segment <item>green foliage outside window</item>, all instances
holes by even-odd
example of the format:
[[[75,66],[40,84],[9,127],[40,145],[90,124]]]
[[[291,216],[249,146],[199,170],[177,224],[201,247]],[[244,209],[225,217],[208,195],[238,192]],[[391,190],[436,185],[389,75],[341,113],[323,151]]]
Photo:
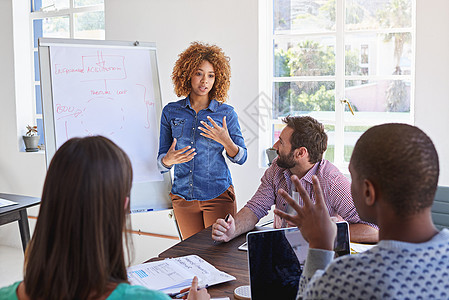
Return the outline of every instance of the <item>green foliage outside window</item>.
[[[79,14],[79,15],[76,20],[77,26],[77,30],[79,31],[94,30],[104,30],[105,21],[104,20],[104,13],[103,11],[100,11],[96,12],[92,12]]]
[[[275,49],[275,75],[280,77],[301,76],[323,76],[335,74],[335,53],[333,47],[329,46],[326,47],[317,42],[310,40],[306,40],[287,50],[281,49]],[[334,81],[299,81],[294,83],[284,82],[276,83],[277,97],[276,112],[281,116],[291,113],[302,111],[335,111],[335,85]],[[354,51],[346,50],[345,57],[346,67],[346,72],[350,74],[360,74],[360,56],[358,51]]]
[[[333,46],[324,45],[312,40],[305,40],[286,49],[274,49],[274,76],[279,77],[306,76],[335,76],[335,54]],[[299,81],[295,82],[275,82],[275,115],[278,117],[299,111],[334,111],[335,102],[334,81]],[[349,30],[359,30],[377,28],[409,28],[411,24],[411,0],[392,0],[383,4],[374,4],[367,7],[356,1],[351,1],[347,3],[345,14],[345,24]],[[334,30],[336,18],[336,0],[328,0],[315,11],[302,12],[291,19],[291,24],[288,24],[287,29],[295,29],[306,28],[311,24],[321,24],[326,30]],[[392,80],[385,93],[387,101],[386,110],[390,112],[398,112],[409,111],[407,86],[402,80]],[[392,71],[392,75],[403,75],[400,65],[405,45],[411,43],[411,34],[407,32],[391,32],[384,35],[384,43],[394,42],[394,51],[395,67]],[[351,50],[346,49],[345,54],[345,75],[368,75],[362,72],[360,65],[360,54],[359,49]],[[357,81],[345,81],[345,86],[357,85]]]

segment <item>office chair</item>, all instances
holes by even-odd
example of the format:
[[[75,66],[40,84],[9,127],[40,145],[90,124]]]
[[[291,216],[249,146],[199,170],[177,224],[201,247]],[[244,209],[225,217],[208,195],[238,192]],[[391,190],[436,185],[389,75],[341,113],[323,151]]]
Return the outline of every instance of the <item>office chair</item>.
[[[440,230],[444,228],[449,228],[449,187],[443,186],[438,186],[437,191],[435,195],[434,202],[431,210],[432,214],[432,218],[434,223],[436,227]]]

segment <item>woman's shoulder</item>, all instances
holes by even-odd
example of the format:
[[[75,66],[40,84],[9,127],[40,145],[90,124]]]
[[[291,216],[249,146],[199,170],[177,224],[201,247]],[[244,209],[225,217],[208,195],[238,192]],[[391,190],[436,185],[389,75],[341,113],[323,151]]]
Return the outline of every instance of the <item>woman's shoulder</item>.
[[[217,111],[218,111],[225,114],[229,115],[233,114],[237,115],[236,114],[234,107],[226,103],[218,103],[218,107]]]
[[[218,106],[220,109],[227,110],[234,110],[233,106],[232,106],[229,104],[222,102],[220,102],[216,101],[218,102]]]
[[[179,109],[185,107],[186,98],[170,102],[164,106],[163,110]]]
[[[151,290],[146,288],[142,286],[136,286],[125,283],[120,283],[107,299],[109,300],[128,299],[143,299],[162,300],[171,299],[167,295],[159,291]]]
[[[18,299],[17,296],[16,292],[18,287],[20,283],[20,281],[6,287],[0,288],[0,299],[5,300],[14,300]]]

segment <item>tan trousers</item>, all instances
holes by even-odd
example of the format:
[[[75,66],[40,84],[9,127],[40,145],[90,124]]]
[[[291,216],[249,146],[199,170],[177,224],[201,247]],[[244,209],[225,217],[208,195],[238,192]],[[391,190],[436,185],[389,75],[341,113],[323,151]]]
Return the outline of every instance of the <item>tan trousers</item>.
[[[236,212],[235,192],[232,184],[226,191],[219,196],[217,198],[205,201],[200,201],[196,200],[188,201],[176,195],[170,194],[171,199],[175,216],[183,239],[185,239],[210,226],[219,218],[224,218],[228,213],[234,216]]]

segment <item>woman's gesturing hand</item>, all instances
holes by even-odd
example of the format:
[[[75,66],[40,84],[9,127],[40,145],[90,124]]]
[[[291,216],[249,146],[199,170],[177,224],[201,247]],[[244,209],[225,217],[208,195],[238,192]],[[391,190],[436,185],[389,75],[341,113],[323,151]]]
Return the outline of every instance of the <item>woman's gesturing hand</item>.
[[[201,135],[205,137],[209,138],[223,145],[227,153],[230,157],[234,157],[238,153],[239,149],[237,145],[233,142],[229,134],[226,121],[226,116],[223,117],[223,127],[220,127],[209,115],[207,119],[211,122],[212,126],[203,121],[199,122],[205,127],[198,127],[202,131]]]
[[[175,150],[176,142],[177,144],[177,140],[178,139],[174,138],[173,142],[165,156],[162,158],[162,162],[166,167],[170,167],[176,164],[187,162],[193,159],[196,154],[195,149],[188,146],[178,150]]]
[[[213,126],[208,125],[206,122],[202,121],[200,123],[205,127],[199,127],[200,130],[204,132],[200,133],[203,136],[209,138],[223,145],[223,146],[231,140],[228,130],[226,120],[226,116],[223,117],[223,127],[220,127],[209,115],[208,117],[207,117],[209,121],[210,121]]]

